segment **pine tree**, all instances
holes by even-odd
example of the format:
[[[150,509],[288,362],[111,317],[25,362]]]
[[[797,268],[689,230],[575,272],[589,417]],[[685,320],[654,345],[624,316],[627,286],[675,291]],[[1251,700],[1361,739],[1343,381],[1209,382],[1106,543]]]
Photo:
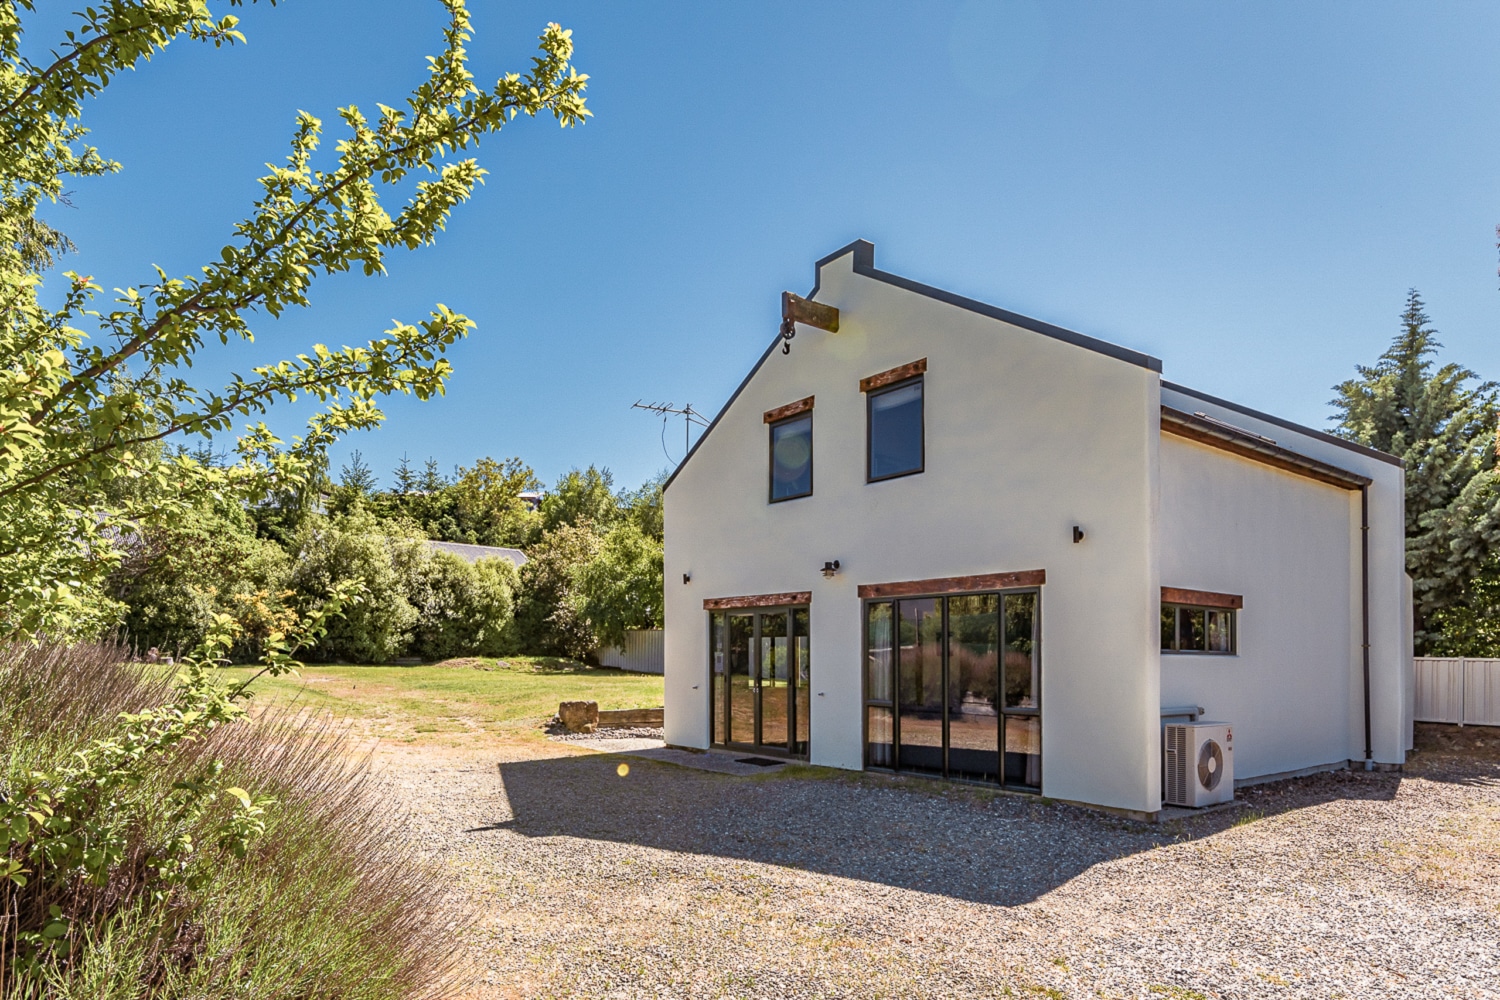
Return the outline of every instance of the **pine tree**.
[[[395,491],[399,496],[404,496],[416,489],[417,477],[406,454],[404,453],[393,474],[395,486]]]
[[[1436,368],[1433,358],[1440,346],[1418,291],[1411,289],[1401,319],[1401,331],[1374,366],[1357,366],[1358,377],[1336,386],[1337,434],[1402,458],[1406,464],[1406,565],[1414,586],[1416,648],[1420,654],[1444,646],[1443,620],[1458,620],[1444,611],[1472,606],[1487,590],[1474,584],[1500,555],[1500,497],[1496,477],[1496,384],[1489,381],[1470,386],[1479,376],[1453,362]]]
[[[356,449],[351,454],[349,462],[340,468],[340,487],[361,496],[369,496],[375,492],[378,484],[372,470],[363,460],[361,452]]]

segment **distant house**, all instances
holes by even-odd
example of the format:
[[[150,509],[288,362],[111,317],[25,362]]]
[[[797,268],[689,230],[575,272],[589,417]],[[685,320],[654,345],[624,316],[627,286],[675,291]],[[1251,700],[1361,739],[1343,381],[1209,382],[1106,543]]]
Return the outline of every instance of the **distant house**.
[[[1163,807],[1163,720],[1205,716],[1233,726],[1236,780],[1257,780],[1334,767],[1401,766],[1412,743],[1411,602],[1404,562],[1403,464],[1392,456],[1163,380],[1158,359],[875,269],[873,245],[860,240],[820,261],[811,301],[787,297],[795,340],[775,340],[666,485],[666,742],[784,755],[834,767],[889,770],[981,781],[1151,816]]]
[[[428,541],[426,546],[435,551],[445,551],[458,556],[471,563],[487,558],[509,559],[518,570],[528,562],[528,558],[521,550],[513,548],[477,545],[442,541]]]
[[[539,491],[527,490],[517,494],[518,498],[529,510],[536,511],[540,510],[543,497],[543,493]]]

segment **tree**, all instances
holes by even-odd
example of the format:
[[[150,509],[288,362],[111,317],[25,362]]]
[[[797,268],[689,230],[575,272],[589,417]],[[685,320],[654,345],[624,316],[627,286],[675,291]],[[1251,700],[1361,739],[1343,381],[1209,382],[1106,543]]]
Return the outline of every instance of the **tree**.
[[[589,626],[600,646],[624,646],[626,630],[662,627],[664,602],[663,551],[661,542],[644,534],[633,523],[624,523],[612,530],[604,539],[596,555],[576,569],[570,599],[575,615]]]
[[[468,468],[460,467],[451,488],[456,500],[459,530],[471,536],[477,544],[497,546],[527,546],[538,536],[541,518],[520,499],[520,492],[538,489],[540,484],[532,469],[517,457],[499,461],[485,456]]]
[[[300,610],[309,609],[336,587],[355,587],[364,599],[348,608],[340,619],[329,623],[327,631],[311,649],[309,656],[316,660],[361,663],[387,662],[404,653],[419,615],[407,598],[409,583],[426,551],[420,539],[391,534],[370,512],[358,508],[348,514],[328,519],[314,515],[307,520],[296,543],[294,565],[289,582]]]
[[[407,597],[417,613],[410,653],[430,662],[462,655],[499,656],[509,651],[517,575],[514,565],[505,559],[482,559],[472,564],[455,554],[437,550],[418,562]]]
[[[588,622],[578,614],[578,602],[574,599],[576,569],[595,559],[603,540],[587,525],[563,525],[546,533],[528,553],[528,562],[520,569],[520,585],[515,614],[516,646],[525,653],[585,657],[598,648],[599,642]]]
[[[356,505],[366,504],[377,490],[378,483],[371,468],[363,460],[361,452],[357,449],[352,452],[348,463],[341,466],[339,483],[330,491],[329,508],[330,513],[339,513],[346,512]]]
[[[663,488],[669,472],[663,471],[645,482],[638,490],[622,494],[620,500],[626,517],[642,534],[659,542],[664,540]]]
[[[1500,490],[1496,489],[1497,408],[1495,383],[1476,383],[1477,374],[1453,362],[1437,368],[1432,359],[1440,346],[1418,291],[1409,291],[1399,333],[1374,366],[1357,366],[1358,377],[1338,385],[1332,404],[1338,412],[1336,434],[1402,458],[1406,464],[1406,543],[1408,572],[1413,579],[1416,649],[1421,654],[1443,642],[1443,633],[1434,621],[1458,621],[1449,611],[1465,607],[1480,593],[1471,585],[1500,555]]]
[[[467,152],[519,115],[550,114],[564,127],[585,121],[585,78],[572,69],[570,32],[549,24],[527,74],[505,74],[488,90],[476,86],[465,62],[471,22],[463,0],[443,0],[449,14],[443,49],[402,108],[381,106],[372,120],[350,105],[339,112],[346,132],[328,169],[317,168],[324,124],[310,114],[299,113],[288,157],[260,181],[264,192],[218,255],[190,275],[123,284],[110,306],[95,306],[104,285],[70,271],[54,305],[44,305],[40,266],[66,247],[37,229],[39,206],[59,200],[71,178],[105,175],[119,167],[85,142],[84,101],[179,37],[224,46],[244,41],[233,15],[215,16],[209,0],[118,0],[86,8],[43,65],[24,56],[22,16],[33,0],[0,9],[0,326],[0,593],[0,636],[73,634],[106,624],[94,603],[119,556],[113,538],[174,517],[205,495],[296,496],[318,470],[328,445],[349,430],[373,427],[383,418],[376,401],[394,392],[426,399],[443,392],[450,368],[444,352],[474,325],[440,303],[419,323],[400,323],[364,345],[333,349],[321,344],[212,389],[189,382],[190,367],[210,345],[253,336],[249,316],[306,306],[314,278],[352,270],[384,274],[389,251],[429,245],[486,174]],[[233,465],[217,469],[149,446],[154,442],[229,433],[239,420],[260,418],[275,403],[306,397],[323,405],[304,434],[284,443],[262,423],[250,424],[237,440]],[[147,479],[156,487],[148,507],[107,503],[113,482]],[[409,191],[405,204],[388,210],[382,198]]]
[[[613,478],[608,468],[600,470],[591,465],[585,470],[573,469],[560,477],[553,491],[543,498],[541,509],[544,530],[550,532],[561,526],[576,526],[587,523],[591,524],[599,531],[606,531],[619,516],[618,502],[613,492]]]
[[[291,563],[279,545],[256,536],[253,524],[241,504],[207,497],[169,521],[156,521],[119,541],[124,556],[109,581],[109,595],[124,605],[123,626],[126,640],[140,652],[152,647],[174,653],[198,648],[214,626],[216,615],[224,614],[240,622],[252,634],[258,631],[248,619],[259,617],[263,610],[274,616],[281,610]],[[260,650],[249,648],[239,651],[253,658]]]

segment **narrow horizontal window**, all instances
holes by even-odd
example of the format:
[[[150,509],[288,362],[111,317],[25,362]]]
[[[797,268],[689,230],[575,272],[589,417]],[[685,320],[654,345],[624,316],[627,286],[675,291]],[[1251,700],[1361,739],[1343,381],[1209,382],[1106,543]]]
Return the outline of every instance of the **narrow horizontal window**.
[[[1237,609],[1172,604],[1164,602],[1161,606],[1161,649],[1165,652],[1232,654],[1237,653]]]
[[[775,502],[809,495],[813,492],[812,469],[813,456],[812,433],[813,417],[811,412],[770,424],[770,501]]]

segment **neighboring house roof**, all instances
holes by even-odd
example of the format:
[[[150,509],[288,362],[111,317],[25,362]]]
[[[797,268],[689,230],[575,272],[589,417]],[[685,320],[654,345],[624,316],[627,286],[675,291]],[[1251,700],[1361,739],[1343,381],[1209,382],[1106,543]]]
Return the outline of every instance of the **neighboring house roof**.
[[[1163,363],[1154,357],[950,292],[876,269],[874,265],[874,244],[861,238],[817,261],[815,265],[816,282],[807,298],[815,299],[819,290],[822,266],[853,252],[853,272],[991,318],[1161,373]],[[1298,432],[1309,434],[1356,452],[1404,467],[1401,459],[1328,433],[1291,422],[1163,380],[1162,387],[1221,405]],[[664,483],[663,490],[669,487],[782,340],[779,330],[760,358]]]
[[[519,549],[430,540],[425,543],[430,549],[449,552],[462,558],[471,563],[486,558],[499,558],[508,559],[518,568],[528,563],[528,557]]]

